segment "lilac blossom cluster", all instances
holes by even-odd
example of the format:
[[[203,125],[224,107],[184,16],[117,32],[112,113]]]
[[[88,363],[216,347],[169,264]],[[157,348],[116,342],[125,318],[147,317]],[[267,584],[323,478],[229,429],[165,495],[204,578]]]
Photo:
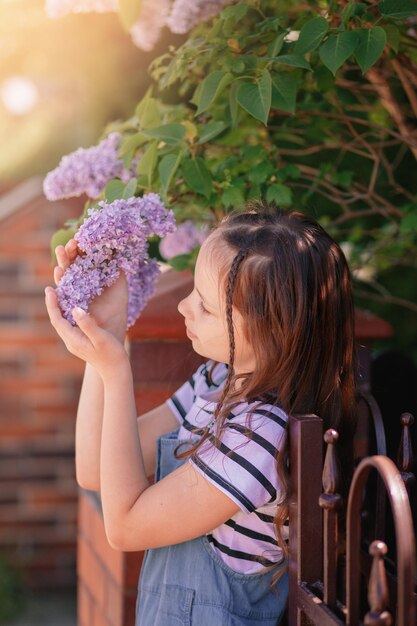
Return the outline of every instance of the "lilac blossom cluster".
[[[206,21],[217,15],[226,6],[235,2],[237,0],[174,0],[171,12],[166,24],[173,33],[183,34],[188,32],[201,21]]]
[[[237,1],[236,0],[143,0],[138,19],[131,28],[130,32],[133,42],[140,48],[146,51],[152,50],[159,38],[163,27],[167,26],[174,33],[185,34],[201,21],[209,20],[220,12],[224,7]],[[52,18],[57,18],[72,12],[102,12],[119,10],[119,0],[45,0],[45,6],[47,15]]]
[[[160,243],[159,247],[161,255],[167,260],[178,255],[190,253],[196,246],[200,246],[207,237],[209,232],[208,226],[204,226],[200,228],[196,227],[190,219],[178,225],[174,233],[168,234]]]
[[[65,272],[57,288],[58,302],[64,317],[75,326],[72,311],[76,306],[86,310],[92,300],[103,292],[104,288],[112,285],[120,275],[121,270],[125,272],[128,288],[128,328],[135,322],[155,288],[156,278],[160,272],[156,259],[149,258],[147,236],[156,235],[163,237],[175,230],[175,221],[172,211],[165,209],[158,194],[150,193],[138,198],[120,199],[108,204],[104,201],[99,203],[99,208],[89,210],[88,216],[75,236],[79,248],[82,252]]]
[[[130,30],[130,34],[133,42],[136,46],[145,51],[151,51],[159,40],[161,32],[165,25],[170,10],[171,0],[142,0],[140,12],[137,20]]]
[[[97,145],[85,149],[81,148],[63,157],[57,167],[46,175],[43,185],[43,189],[46,197],[51,201],[81,195],[85,192],[89,198],[98,198],[110,179],[119,178],[126,183],[134,174],[134,170],[137,164],[137,159],[133,161],[130,170],[125,169],[121,158],[119,158],[118,152],[122,137],[121,133],[113,132]]]

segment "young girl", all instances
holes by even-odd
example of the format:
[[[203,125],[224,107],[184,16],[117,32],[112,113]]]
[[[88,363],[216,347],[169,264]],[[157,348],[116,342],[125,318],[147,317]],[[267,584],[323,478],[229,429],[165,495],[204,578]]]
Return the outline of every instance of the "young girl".
[[[61,315],[53,288],[46,287],[46,300],[51,322],[71,353],[87,362],[79,406],[76,429],[76,478],[81,487],[100,491],[107,539],[114,548],[126,551],[147,550],[140,579],[137,608],[137,626],[250,626],[276,626],[285,610],[288,593],[286,539],[289,484],[287,473],[287,415],[315,413],[323,417],[325,425],[337,428],[348,445],[354,396],[353,310],[349,270],[340,248],[314,220],[297,212],[285,213],[259,204],[245,212],[230,215],[217,226],[202,245],[196,264],[194,290],[178,305],[195,352],[209,359],[165,404],[137,418],[130,362],[123,343],[126,320],[127,288],[123,277],[90,305],[89,313],[73,310],[78,327],[72,327]],[[73,241],[57,250],[56,283],[78,252]],[[151,485],[147,477],[155,473],[155,483]]]

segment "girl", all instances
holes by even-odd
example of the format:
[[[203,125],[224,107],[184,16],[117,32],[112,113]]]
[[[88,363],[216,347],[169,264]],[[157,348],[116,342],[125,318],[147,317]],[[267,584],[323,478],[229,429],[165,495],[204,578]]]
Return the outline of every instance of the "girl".
[[[107,539],[114,548],[126,551],[147,550],[140,579],[137,608],[137,625],[276,626],[285,610],[288,592],[286,529],[289,489],[287,473],[287,415],[315,413],[323,417],[325,426],[338,428],[345,443],[349,443],[354,395],[353,309],[349,270],[340,248],[314,220],[297,212],[285,213],[259,204],[247,211],[227,216],[203,243],[197,260],[193,292],[178,305],[195,352],[209,359],[165,404],[137,418],[130,363],[123,342],[126,319],[127,289],[123,277],[90,305],[90,314],[74,309],[78,327],[72,327],[61,315],[53,288],[46,287],[46,300],[51,322],[71,353],[87,361],[79,405],[76,429],[76,474],[81,487],[100,491]],[[57,250],[56,283],[78,252],[73,241]],[[151,486],[147,478],[155,472],[156,482]]]

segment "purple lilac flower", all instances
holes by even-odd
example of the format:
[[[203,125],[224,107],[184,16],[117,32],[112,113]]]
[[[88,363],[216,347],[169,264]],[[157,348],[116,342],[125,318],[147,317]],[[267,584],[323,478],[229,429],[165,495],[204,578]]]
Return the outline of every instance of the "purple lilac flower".
[[[153,49],[159,38],[162,30],[166,23],[170,8],[171,0],[142,0],[140,13],[137,21],[130,30],[130,34],[134,44],[143,50],[148,51]]]
[[[160,243],[159,247],[161,255],[166,259],[169,259],[175,256],[188,253],[198,246],[201,245],[208,235],[209,229],[207,225],[200,228],[196,227],[190,219],[177,226],[176,232],[167,235]]]
[[[170,29],[173,33],[184,34],[193,28],[198,22],[208,20],[215,16],[226,6],[237,0],[174,0],[170,16],[168,17],[167,24]]]
[[[45,5],[45,10],[48,17],[57,18],[70,13],[75,13],[96,12],[100,13],[104,12],[117,11],[119,6],[119,0],[46,0]]]
[[[98,198],[109,180],[118,177],[126,182],[132,177],[136,162],[132,162],[131,171],[127,171],[118,155],[119,148],[122,137],[120,133],[114,132],[97,145],[86,149],[80,148],[74,152],[63,157],[58,167],[48,173],[44,181],[43,187],[45,195],[49,200],[56,200],[80,195],[85,193],[91,198]]]
[[[90,209],[86,219],[75,236],[79,249],[85,254],[76,258],[74,262],[65,272],[57,288],[58,302],[65,318],[75,325],[72,315],[73,308],[78,306],[86,310],[93,299],[102,293],[105,287],[111,286],[120,275],[122,269],[125,273],[129,290],[128,307],[128,327],[134,323],[155,289],[156,278],[159,273],[159,264],[153,259],[149,258],[147,237],[155,234],[162,237],[175,230],[175,221],[172,211],[166,210],[157,194],[151,193],[139,198],[133,197],[126,200],[116,200],[108,205],[105,201],[99,203],[100,209]]]

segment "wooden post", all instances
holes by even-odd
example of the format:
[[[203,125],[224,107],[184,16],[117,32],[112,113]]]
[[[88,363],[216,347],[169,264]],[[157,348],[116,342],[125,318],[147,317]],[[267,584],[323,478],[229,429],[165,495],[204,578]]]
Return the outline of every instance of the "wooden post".
[[[290,467],[293,492],[290,503],[289,512],[289,533],[290,537],[289,570],[290,581],[289,586],[289,605],[288,610],[289,626],[302,626],[308,623],[303,613],[298,607],[298,591],[301,583],[313,583],[322,579],[322,512],[318,502],[321,491],[322,455],[322,420],[314,415],[302,416],[290,417],[289,427],[290,447]]]
[[[340,477],[335,448],[334,444],[338,439],[338,434],[336,430],[332,429],[328,429],[324,436],[324,441],[328,444],[327,447],[322,479],[324,491],[319,498],[319,503],[324,511],[323,518],[323,540],[324,544],[323,555],[323,578],[324,588],[323,599],[326,605],[333,609],[336,608],[337,573],[338,551],[338,514],[337,509],[340,507],[342,500],[341,496],[337,492],[340,482]]]
[[[391,626],[392,622],[392,617],[390,613],[385,610],[389,602],[388,595],[388,589],[384,561],[383,557],[387,554],[387,547],[384,542],[376,540],[372,542],[369,548],[369,552],[373,559],[372,567],[368,585],[368,599],[371,610],[366,614],[364,622],[365,626]]]

